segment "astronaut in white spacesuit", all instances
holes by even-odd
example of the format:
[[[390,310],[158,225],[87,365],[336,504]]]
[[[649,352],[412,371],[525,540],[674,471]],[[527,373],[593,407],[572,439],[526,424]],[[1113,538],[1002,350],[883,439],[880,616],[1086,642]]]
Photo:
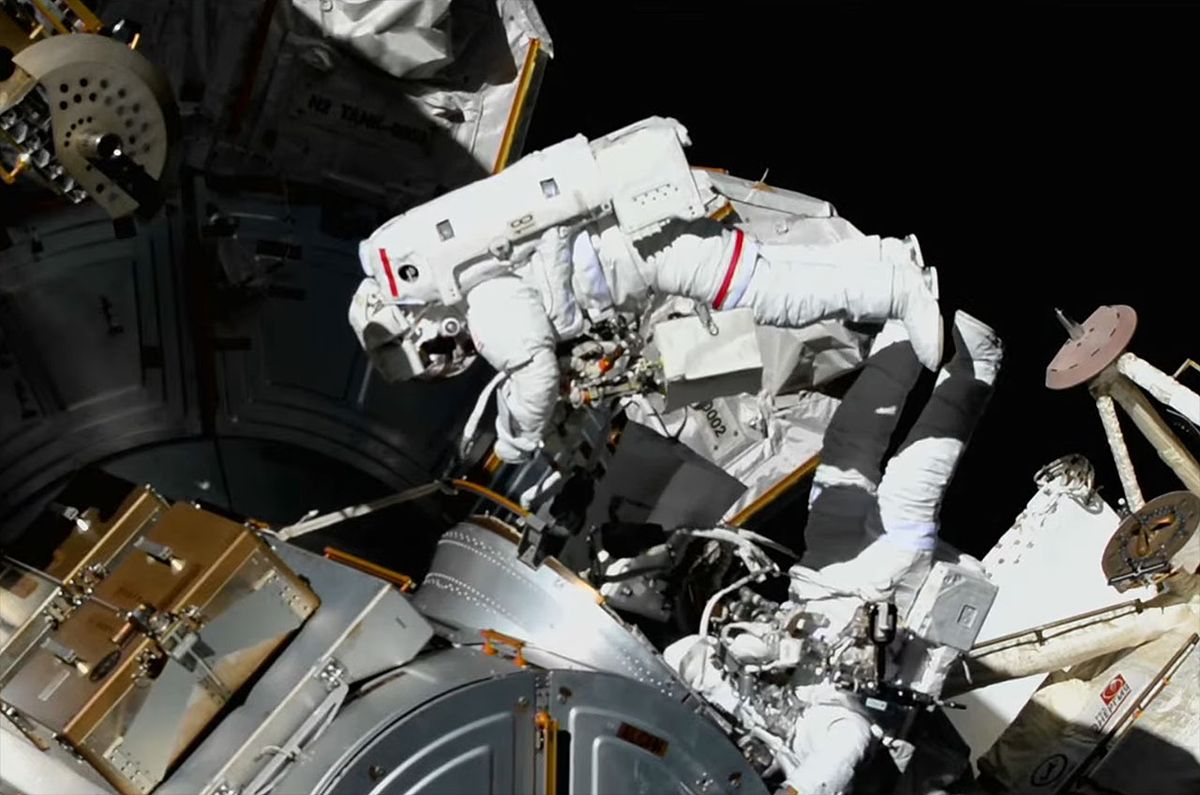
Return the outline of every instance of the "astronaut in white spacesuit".
[[[359,246],[365,278],[353,298],[348,319],[377,369],[389,380],[448,377],[464,371],[478,353],[508,379],[499,387],[496,456],[507,462],[525,460],[537,450],[563,391],[556,346],[585,332],[591,324],[618,316],[638,321],[658,298],[683,295],[718,311],[749,306],[759,324],[797,328],[826,318],[902,321],[921,364],[935,370],[942,356],[941,316],[915,239],[868,238],[824,247],[763,243],[741,229],[706,217],[725,200],[701,185],[681,154],[687,132],[675,121],[651,118],[590,143],[580,136],[524,157],[501,173],[446,194],[384,224]]]
[[[858,603],[892,600],[903,617],[937,557],[953,557],[959,564],[982,565],[955,554],[938,540],[940,506],[963,453],[991,397],[1003,357],[1003,344],[992,328],[960,310],[955,316],[952,331],[954,355],[939,372],[934,390],[904,442],[884,466],[884,457],[905,401],[921,370],[902,329],[891,323],[877,337],[867,361],[827,429],[820,467],[814,477],[802,564],[791,568],[791,597],[832,618],[831,633]],[[815,702],[797,728],[792,744],[801,761],[789,774],[789,783],[799,791],[832,794],[846,791],[873,738],[870,713],[847,694],[815,687]]]
[[[954,355],[939,372],[933,392],[898,452],[883,464],[904,403],[920,374],[921,366],[901,324],[888,323],[874,341],[870,355],[828,426],[812,491],[803,559],[790,569],[790,613],[802,604],[805,615],[816,616],[811,636],[834,647],[844,637],[856,610],[865,604],[892,600],[903,617],[937,556],[972,565],[937,541],[941,503],[967,444],[990,399],[1003,357],[1002,342],[991,328],[964,312],[957,312],[952,329]],[[777,759],[792,791],[827,795],[848,792],[876,734],[876,714],[864,707],[861,698],[827,679],[793,689],[805,706],[802,717],[776,745]],[[689,635],[674,642],[663,656],[700,695],[751,726],[762,722],[754,704],[715,663],[713,636]],[[768,669],[772,659],[757,660]]]
[[[1003,358],[1003,343],[991,328],[963,311],[956,312],[951,332],[955,355],[939,370],[934,390],[905,440],[884,467],[884,458],[906,399],[921,370],[902,328],[890,322],[876,338],[865,364],[828,425],[810,497],[803,564],[793,570],[793,581],[805,597],[827,592],[855,595],[865,601],[894,599],[902,616],[930,568],[938,545],[939,517],[942,501],[970,439],[990,400]]]

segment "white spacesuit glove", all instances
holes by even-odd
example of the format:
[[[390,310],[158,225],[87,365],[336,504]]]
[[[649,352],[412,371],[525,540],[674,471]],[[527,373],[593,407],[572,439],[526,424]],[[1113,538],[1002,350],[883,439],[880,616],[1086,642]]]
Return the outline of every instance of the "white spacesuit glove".
[[[927,548],[896,543],[886,535],[879,537],[851,560],[830,564],[816,571],[800,565],[793,566],[789,572],[791,579],[789,594],[794,600],[808,602],[846,596],[867,602],[894,600],[902,614],[925,578],[932,563],[934,545],[936,541],[936,525]]]
[[[475,287],[466,295],[468,324],[477,351],[498,371],[509,373],[510,377],[497,392],[498,407],[496,455],[505,462],[513,463],[525,460],[538,448],[557,402],[560,388],[558,363],[555,354],[556,335],[537,291],[516,277],[501,277],[486,281]]]

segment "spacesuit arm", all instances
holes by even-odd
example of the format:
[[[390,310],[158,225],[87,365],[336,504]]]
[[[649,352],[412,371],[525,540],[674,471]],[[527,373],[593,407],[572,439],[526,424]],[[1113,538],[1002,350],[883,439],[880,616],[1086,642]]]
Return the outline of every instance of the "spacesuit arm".
[[[494,450],[501,460],[512,463],[526,459],[536,450],[550,421],[559,395],[560,381],[555,349],[556,336],[537,291],[515,277],[500,277],[483,282],[468,293],[468,324],[477,350],[496,370],[508,374],[509,378],[498,390],[497,442]]]
[[[753,277],[756,265],[758,244],[754,238],[710,219],[701,219],[693,222],[668,224],[661,232],[637,242],[636,247],[649,266],[645,279],[663,294],[683,296],[707,304],[716,309],[733,308]],[[756,310],[756,320],[764,324],[786,325],[781,317],[759,317]]]
[[[649,274],[657,289],[667,294],[686,296],[718,310],[748,306],[753,309],[756,323],[785,327],[800,327],[832,316],[863,315],[851,300],[826,300],[826,292],[849,281],[845,276],[852,272],[860,282],[878,281],[869,277],[883,274],[878,241],[844,253],[839,245],[823,246],[777,244],[764,245],[753,235],[706,218],[675,226],[636,244],[651,267]],[[887,316],[887,306],[878,314]]]
[[[750,307],[758,324],[796,328],[826,319],[845,318],[857,321],[881,321],[891,318],[903,320],[918,359],[933,370],[941,360],[942,328],[936,298],[925,282],[913,248],[891,239],[880,240],[879,256],[861,253],[790,244],[762,243],[753,236],[706,218],[664,230],[635,244],[648,266],[647,278],[662,293],[686,296],[718,310]]]

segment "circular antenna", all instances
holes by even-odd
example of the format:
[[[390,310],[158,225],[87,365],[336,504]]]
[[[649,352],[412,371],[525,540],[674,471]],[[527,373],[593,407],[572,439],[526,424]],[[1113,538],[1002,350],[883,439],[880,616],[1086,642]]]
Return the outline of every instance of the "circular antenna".
[[[1081,324],[1074,324],[1059,312],[1059,317],[1067,327],[1071,338],[1058,352],[1046,370],[1046,386],[1051,389],[1062,390],[1087,383],[1120,357],[1132,338],[1137,322],[1136,312],[1130,307],[1125,305],[1099,307]]]
[[[1200,525],[1200,498],[1186,491],[1166,493],[1146,503],[1141,509],[1124,520],[1106,546],[1102,559],[1102,568],[1110,584],[1121,592],[1150,583],[1172,572],[1172,560],[1185,546]]]

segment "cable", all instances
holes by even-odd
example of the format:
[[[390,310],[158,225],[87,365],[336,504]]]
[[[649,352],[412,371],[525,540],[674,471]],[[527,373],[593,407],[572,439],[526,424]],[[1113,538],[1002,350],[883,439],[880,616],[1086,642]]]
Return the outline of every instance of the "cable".
[[[327,514],[304,519],[270,534],[282,540],[288,540],[345,521],[369,514],[392,506],[416,500],[437,492],[442,488],[437,481],[382,498],[373,502],[351,506]]]
[[[264,531],[277,538],[285,541],[345,521],[362,516],[396,505],[423,498],[439,491],[445,486],[442,481],[434,481],[369,503],[351,506],[327,514],[306,519],[275,531]],[[532,515],[529,511],[488,488],[464,479],[453,479],[448,482],[456,488],[474,493],[502,507],[520,517],[526,518]]]
[[[707,602],[702,613],[698,634],[703,642],[709,642],[708,629],[712,614],[717,603],[727,595],[756,580],[764,572],[752,572],[715,593]]]
[[[474,443],[478,432],[479,424],[494,391],[509,377],[507,373],[502,371],[495,376],[491,380],[480,394],[464,428],[460,442],[459,451],[461,457],[466,457]]]
[[[690,412],[686,410],[683,413],[683,418],[679,427],[673,434],[669,428],[661,414],[649,400],[645,400],[644,404],[657,420],[661,428],[663,436],[678,442],[687,425],[690,416]],[[618,410],[623,411],[635,402],[636,397],[643,397],[641,394],[625,398],[623,403],[620,404]]]
[[[232,513],[236,513],[233,505],[231,489],[223,454],[221,447],[219,434],[214,430],[212,439],[218,470],[221,479],[221,483],[225,493],[225,498],[226,508]]]

